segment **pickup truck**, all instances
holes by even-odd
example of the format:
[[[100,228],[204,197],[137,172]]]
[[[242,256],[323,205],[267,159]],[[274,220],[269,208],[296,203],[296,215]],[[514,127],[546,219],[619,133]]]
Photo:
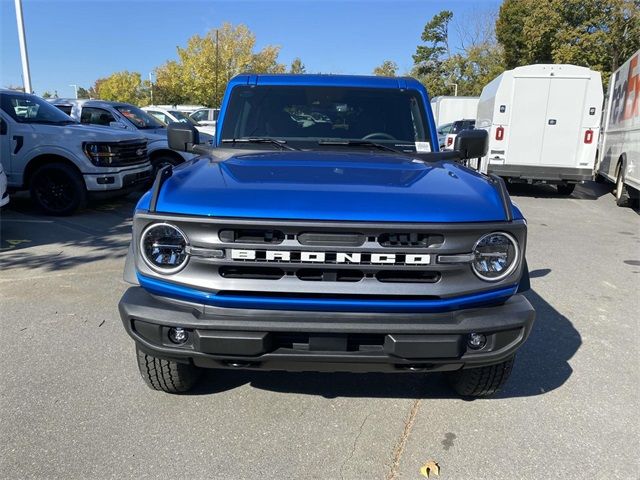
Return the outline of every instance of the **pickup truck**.
[[[149,156],[151,163],[154,168],[153,174],[166,165],[177,165],[194,157],[191,153],[177,152],[169,148],[167,140],[167,132],[165,124],[161,122],[143,110],[133,105],[127,103],[98,100],[55,99],[51,103],[76,120],[84,124],[115,128],[132,132],[147,139]],[[212,140],[212,136],[201,134],[200,141]]]
[[[104,197],[124,194],[147,187],[150,181],[152,168],[149,161],[146,139],[139,135],[122,130],[115,130],[81,125],[45,100],[34,95],[8,90],[0,90],[0,155],[7,177],[9,190],[30,190],[32,200],[45,213],[53,215],[70,215],[82,206],[89,197]]]
[[[369,372],[443,372],[458,395],[471,397],[491,395],[501,387],[511,372],[515,353],[530,333],[536,312],[522,293],[530,287],[525,257],[527,225],[520,210],[511,201],[502,180],[465,167],[461,162],[487,154],[487,131],[469,130],[458,133],[453,151],[440,153],[427,91],[416,79],[322,75],[240,75],[230,81],[223,100],[214,148],[200,147],[197,130],[188,124],[170,124],[168,141],[173,148],[196,152],[201,156],[177,167],[165,167],[136,206],[124,277],[131,284],[118,305],[125,330],[135,340],[139,372],[151,388],[176,394],[193,388],[204,368]],[[303,116],[320,119],[319,123],[296,121]]]

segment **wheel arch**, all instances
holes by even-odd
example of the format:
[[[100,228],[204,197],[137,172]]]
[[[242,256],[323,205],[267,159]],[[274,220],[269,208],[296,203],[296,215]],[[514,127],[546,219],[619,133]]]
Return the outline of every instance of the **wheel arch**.
[[[177,162],[177,164],[183,163],[185,160],[181,155],[173,150],[166,148],[161,148],[150,152],[149,157],[152,164],[155,160],[160,157],[169,157],[175,159]]]
[[[29,188],[32,177],[36,170],[43,165],[50,163],[62,163],[67,165],[74,169],[82,177],[82,173],[75,163],[62,155],[54,154],[41,154],[31,159],[26,165],[23,176],[23,188]]]

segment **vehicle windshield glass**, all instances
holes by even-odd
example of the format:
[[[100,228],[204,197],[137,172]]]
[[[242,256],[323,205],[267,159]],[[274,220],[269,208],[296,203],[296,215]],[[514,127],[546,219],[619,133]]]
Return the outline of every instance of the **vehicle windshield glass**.
[[[0,94],[1,100],[1,108],[16,121],[22,123],[70,124],[76,122],[63,112],[48,102],[38,97],[19,93],[14,94],[6,93]]]
[[[455,134],[459,133],[460,131],[470,129],[474,129],[475,124],[475,120],[467,120],[463,121],[458,121],[454,122],[453,126],[450,133]]]
[[[373,142],[401,150],[415,151],[415,142],[430,142],[430,137],[422,100],[418,92],[409,90],[378,88],[298,86],[238,86],[233,89],[223,122],[222,140],[249,138],[270,138],[285,141],[301,148],[318,148],[318,142],[332,141],[343,142],[362,140]]]
[[[116,105],[115,109],[125,117],[136,127],[140,129],[147,129],[166,128],[161,122],[137,107],[128,105]]]
[[[195,121],[190,117],[179,111],[175,110],[172,110],[168,112],[175,118],[177,122],[183,123],[187,123],[193,125],[198,125],[196,121]]]

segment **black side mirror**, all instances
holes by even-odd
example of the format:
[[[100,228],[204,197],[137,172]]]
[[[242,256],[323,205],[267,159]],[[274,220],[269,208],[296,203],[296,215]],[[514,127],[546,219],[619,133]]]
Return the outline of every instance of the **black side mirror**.
[[[456,136],[454,144],[454,150],[459,152],[461,159],[473,159],[482,157],[486,155],[488,148],[488,132],[483,129],[473,129],[469,130],[464,130],[458,133]]]
[[[170,122],[167,128],[168,142],[169,148],[179,151],[192,152],[194,147],[200,143],[199,134],[198,130],[192,125],[188,123],[176,122]]]

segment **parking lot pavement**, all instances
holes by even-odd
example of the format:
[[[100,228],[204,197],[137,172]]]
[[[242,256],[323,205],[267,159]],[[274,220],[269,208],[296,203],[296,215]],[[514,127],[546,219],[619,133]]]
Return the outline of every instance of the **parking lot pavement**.
[[[440,376],[209,372],[202,387],[190,396],[172,396],[149,390],[140,379],[135,365],[133,344],[121,326],[116,304],[126,287],[121,278],[134,198],[96,205],[74,217],[59,219],[36,215],[25,198],[13,197],[10,209],[0,214],[0,323],[3,331],[0,380],[0,478],[226,478],[417,479],[420,466],[429,459],[439,462],[442,479],[589,478],[638,478],[640,445],[637,415],[639,404],[640,218],[635,210],[617,208],[605,186],[590,183],[577,188],[571,198],[557,197],[551,187],[522,187],[511,192],[529,220],[528,264],[532,274],[532,291],[527,295],[539,313],[532,335],[520,353],[510,381],[494,399],[464,401],[451,396]]]

